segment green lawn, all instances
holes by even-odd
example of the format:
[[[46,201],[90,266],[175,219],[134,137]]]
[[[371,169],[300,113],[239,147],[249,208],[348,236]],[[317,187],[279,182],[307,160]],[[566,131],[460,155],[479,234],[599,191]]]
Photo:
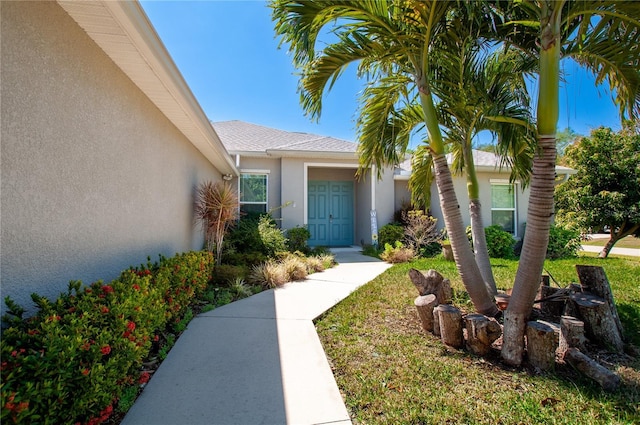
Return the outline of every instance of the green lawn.
[[[619,248],[635,248],[640,249],[640,238],[632,236],[627,236],[615,244],[614,247]],[[608,236],[607,238],[594,238],[590,240],[582,242],[583,245],[587,245],[604,247],[608,240]]]
[[[621,424],[640,423],[640,361],[637,348],[629,347],[634,356],[622,356],[610,360],[610,365],[623,377],[624,385],[617,393],[609,394],[565,366],[559,366],[554,374],[536,375],[525,369],[517,370],[501,366],[497,355],[486,359],[473,356],[463,351],[447,348],[435,337],[422,331],[412,302],[418,293],[406,275],[411,266],[425,271],[431,267],[451,279],[454,290],[454,304],[469,311],[471,307],[453,264],[440,259],[427,259],[408,264],[396,265],[340,303],[316,322],[317,328],[354,423],[361,424]],[[636,346],[640,346],[640,260],[620,258],[602,259],[583,257],[579,259],[548,261],[544,267],[562,286],[577,280],[574,266],[578,263],[604,266],[613,290],[626,333]],[[493,260],[498,287],[507,290],[512,284],[517,265],[515,261]]]

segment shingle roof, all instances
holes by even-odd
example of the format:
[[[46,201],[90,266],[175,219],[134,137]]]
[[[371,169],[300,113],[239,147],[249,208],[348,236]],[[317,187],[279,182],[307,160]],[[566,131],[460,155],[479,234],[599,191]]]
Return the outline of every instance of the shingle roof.
[[[355,154],[357,147],[355,143],[329,137],[312,134],[296,132],[290,132],[271,128],[236,120],[231,121],[217,122],[211,123],[222,142],[230,153],[249,152],[261,153],[294,151],[299,152],[308,152],[311,156],[315,153],[338,153]]]
[[[485,169],[494,169],[497,171],[504,171],[508,172],[512,169],[508,164],[504,164],[501,168],[501,157],[495,153],[477,150],[472,150],[472,153],[475,167],[479,169],[481,168]],[[401,163],[396,167],[395,174],[400,175],[410,175],[412,170],[411,161],[411,157],[410,157]],[[576,171],[570,168],[557,165],[556,167],[556,171],[561,174],[574,174]],[[448,154],[446,155],[448,165],[452,163],[452,154]]]

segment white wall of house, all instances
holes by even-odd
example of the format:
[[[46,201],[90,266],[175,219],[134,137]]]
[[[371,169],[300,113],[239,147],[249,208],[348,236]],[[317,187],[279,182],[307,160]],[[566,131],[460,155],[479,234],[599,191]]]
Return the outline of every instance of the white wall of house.
[[[491,204],[491,188],[492,182],[497,184],[508,183],[509,175],[506,171],[502,173],[495,171],[486,172],[478,171],[477,175],[480,188],[480,200],[482,207],[482,211],[483,223],[485,227],[492,225]],[[515,214],[515,219],[517,227],[515,236],[518,238],[522,237],[526,220],[527,208],[529,201],[529,189],[523,189],[521,184],[516,183],[514,192],[516,209]],[[455,191],[457,196],[464,224],[466,226],[470,225],[470,218],[468,205],[469,201],[467,190],[466,177],[454,175],[453,179]],[[439,227],[444,228],[444,220],[439,200],[437,189],[434,182],[431,187],[431,214],[438,219],[438,223]]]
[[[69,280],[80,279],[87,283],[100,279],[112,280],[126,267],[146,262],[146,256],[168,255],[202,247],[202,233],[193,225],[193,203],[196,186],[205,179],[218,180],[221,174],[169,121],[65,12],[54,2],[1,2],[1,144],[1,296],[10,296],[26,307],[30,306],[30,293],[36,292],[53,298],[65,289]]]
[[[239,163],[239,169],[241,173],[261,173],[267,171],[267,211],[272,210],[272,216],[279,221],[282,216],[282,212],[279,207],[283,204],[280,189],[282,183],[281,162],[281,158],[252,157],[248,156],[241,156]],[[232,183],[239,191],[237,179]]]

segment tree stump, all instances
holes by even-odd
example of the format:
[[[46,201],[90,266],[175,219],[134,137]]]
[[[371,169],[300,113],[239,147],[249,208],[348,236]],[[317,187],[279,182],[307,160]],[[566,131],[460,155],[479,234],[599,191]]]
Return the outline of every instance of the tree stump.
[[[555,354],[556,350],[555,333],[552,327],[539,321],[527,321],[526,333],[527,349],[529,363],[536,368],[544,371],[548,370],[552,370],[555,364]]]
[[[566,350],[571,347],[581,349],[579,350],[584,351],[584,347],[586,340],[584,333],[584,322],[581,321],[574,317],[563,315],[560,321],[560,330],[559,352],[563,355]]]
[[[577,272],[582,288],[605,300],[610,310],[617,327],[620,335],[622,336],[624,332],[623,327],[618,314],[617,309],[608,279],[603,268],[598,266],[576,265]]]
[[[466,346],[468,350],[477,355],[483,356],[489,353],[493,342],[501,336],[502,330],[500,325],[497,321],[492,320],[481,314],[476,313],[466,315],[464,319],[465,325],[467,332]]]
[[[438,319],[441,339],[444,344],[456,348],[461,348],[463,345],[463,338],[462,315],[459,309],[449,304],[440,304],[434,310],[434,316],[438,314]]]
[[[414,304],[416,307],[421,323],[423,329],[428,332],[433,332],[434,324],[434,317],[433,310],[436,305],[438,305],[436,297],[434,294],[425,295],[419,296],[415,299]]]
[[[587,335],[593,343],[602,342],[612,350],[619,353],[623,352],[623,344],[622,337],[612,315],[612,312],[605,300],[592,294],[584,293],[574,294],[570,297],[577,306],[581,318],[583,319]]]
[[[443,304],[437,305],[439,306],[434,307],[433,314],[433,333],[434,335],[439,337],[441,336],[440,323],[440,319],[439,315],[437,311],[438,307],[443,306],[445,305]]]
[[[579,349],[571,347],[566,350],[564,354],[564,360],[573,367],[588,377],[596,381],[605,391],[615,391],[619,386],[621,382],[619,376],[609,370],[596,362],[589,357],[582,353]]]
[[[559,350],[558,350],[560,338],[561,329],[559,323],[552,322],[543,320],[537,320],[537,321],[550,327],[554,332],[554,345],[556,348],[555,352],[558,357],[560,354]]]
[[[413,268],[409,270],[409,276],[412,282],[418,291],[420,295],[434,294],[439,304],[447,304],[451,302],[452,296],[452,291],[450,281],[434,270],[430,269],[425,274]]]
[[[551,298],[561,289],[559,288],[550,286],[550,281],[549,276],[543,274],[537,296],[537,300],[542,300],[539,304],[539,309],[544,316],[559,317],[563,312],[565,302],[562,300],[558,300]]]

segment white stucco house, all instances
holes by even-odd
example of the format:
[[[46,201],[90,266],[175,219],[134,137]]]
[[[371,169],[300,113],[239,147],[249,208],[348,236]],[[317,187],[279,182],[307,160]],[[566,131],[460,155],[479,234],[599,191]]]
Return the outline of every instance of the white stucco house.
[[[126,267],[146,262],[147,256],[167,255],[202,248],[202,234],[193,224],[193,192],[202,180],[221,181],[224,175],[237,175],[237,169],[138,3],[106,1],[78,2],[69,1],[11,2],[1,1],[0,5],[1,25],[1,243],[0,286],[2,298],[10,296],[27,308],[31,305],[30,294],[34,292],[54,298],[67,287],[68,281],[79,279],[87,283],[100,279],[112,280]]]
[[[357,144],[350,142],[313,134],[288,132],[239,121],[213,122],[212,126],[233,158],[239,171],[238,186],[242,210],[263,212],[272,211],[273,216],[281,222],[282,228],[287,229],[297,226],[308,226],[311,236],[310,245],[334,246],[371,244],[377,229],[393,220],[395,212],[410,202],[411,195],[407,185],[411,172],[410,158],[393,168],[384,169],[380,180],[368,169],[360,179],[356,175],[358,165]],[[509,183],[510,168],[500,168],[500,158],[492,153],[474,150],[473,155],[481,191],[484,225],[498,224],[518,238],[523,234],[530,191],[519,182]],[[466,226],[470,224],[465,176],[454,176],[454,184]],[[444,221],[437,194],[435,182],[432,186],[430,211],[442,228]],[[575,171],[558,165],[557,173],[565,178]],[[261,187],[259,191],[252,190],[257,186]]]
[[[1,89],[0,296],[10,296],[28,309],[31,292],[54,298],[72,281],[112,280],[126,267],[146,262],[147,256],[168,255],[203,247],[203,234],[193,223],[193,204],[196,188],[202,181],[229,181],[240,189],[240,210],[271,212],[284,229],[307,225],[312,235],[310,245],[343,246],[373,243],[378,228],[392,221],[394,212],[411,199],[406,185],[411,171],[408,162],[382,170],[382,178],[377,180],[377,170],[368,169],[358,177],[359,160],[355,143],[317,135],[283,131],[239,121],[210,123],[138,2],[93,1],[0,2],[1,32]],[[528,199],[528,190],[508,190],[508,170],[498,170],[495,158],[479,152],[476,163],[483,190],[486,226],[498,222],[518,236],[522,231]],[[465,180],[456,179],[456,190],[467,222]],[[442,221],[436,195],[432,197],[431,213]]]

